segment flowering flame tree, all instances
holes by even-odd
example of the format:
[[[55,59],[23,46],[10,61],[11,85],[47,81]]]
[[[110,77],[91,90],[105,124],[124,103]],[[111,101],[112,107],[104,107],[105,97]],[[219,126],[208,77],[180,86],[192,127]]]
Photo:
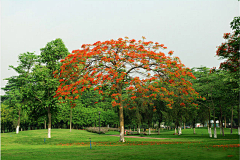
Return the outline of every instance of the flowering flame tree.
[[[221,45],[217,47],[216,55],[221,59],[225,59],[225,61],[220,64],[220,69],[230,70],[228,71],[239,73],[239,69],[240,67],[239,65],[240,61],[239,57],[240,51],[239,53],[240,47],[240,17],[234,17],[234,19],[230,24],[233,31],[233,33],[224,33],[223,37],[225,40],[225,42],[221,44]]]
[[[177,78],[182,77],[180,80],[185,81],[184,77],[187,76],[194,77],[189,71],[191,70],[187,68],[180,62],[179,57],[171,57],[174,51],[169,51],[169,57],[159,50],[168,48],[162,44],[144,41],[145,37],[141,40],[137,41],[133,39],[129,40],[127,36],[125,39],[120,38],[117,40],[110,40],[103,42],[99,41],[93,44],[88,44],[82,45],[81,49],[72,51],[72,54],[68,55],[65,59],[61,60],[62,64],[60,72],[55,71],[55,77],[58,78],[61,83],[56,92],[56,96],[60,99],[68,99],[73,106],[75,106],[74,101],[76,99],[80,96],[79,93],[81,93],[92,87],[104,96],[112,96],[112,107],[119,106],[120,136],[120,142],[125,142],[124,137],[124,123],[123,108],[129,108],[126,102],[126,100],[134,102],[137,97],[136,94],[139,92],[142,98],[153,99],[157,97],[171,108],[174,103],[173,99],[166,95],[174,95],[174,92],[170,92],[165,86],[174,87],[175,83],[171,83]],[[129,96],[129,98],[125,98],[121,95],[125,89]]]

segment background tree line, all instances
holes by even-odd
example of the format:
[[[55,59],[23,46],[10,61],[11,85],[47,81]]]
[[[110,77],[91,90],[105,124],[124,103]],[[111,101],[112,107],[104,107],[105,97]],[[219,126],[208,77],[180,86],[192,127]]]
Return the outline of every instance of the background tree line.
[[[60,60],[70,54],[60,38],[48,43],[42,50],[40,55],[28,52],[19,55],[19,64],[17,67],[9,66],[18,73],[18,76],[7,77],[8,83],[3,89],[5,91],[5,95],[1,97],[1,132],[10,132],[15,130],[19,134],[19,130],[51,128],[72,128],[77,129],[92,126],[98,126],[98,112],[101,111],[101,126],[119,127],[119,108],[111,106],[112,101],[111,97],[104,98],[96,91],[90,88],[76,99],[76,106],[72,108],[66,99],[62,104],[58,98],[53,98],[56,90],[60,83],[59,79],[55,78],[53,72],[60,69],[61,64]],[[216,120],[220,121],[221,132],[224,136],[224,128],[227,123],[231,123],[230,127],[240,124],[239,119],[239,66],[239,17],[236,17],[231,23],[231,28],[235,31],[231,34],[224,34],[224,37],[227,41],[218,47],[217,56],[227,60],[221,64],[220,69],[211,69],[204,67],[192,68],[192,72],[196,79],[189,79],[201,99],[193,99],[198,109],[187,106],[187,100],[183,98],[174,97],[175,105],[171,110],[159,96],[151,104],[144,99],[139,97],[134,100],[134,105],[130,104],[131,109],[124,108],[124,112],[125,128],[135,128],[139,132],[140,128],[153,128],[155,123],[160,135],[160,124],[164,122],[168,126],[178,129],[178,134],[181,134],[181,128],[187,124],[195,128],[195,123],[199,123],[206,124],[208,121],[209,134],[212,136],[210,120],[214,120],[214,130],[216,133]],[[130,97],[127,93],[123,91],[123,97]],[[177,92],[173,87],[172,92]],[[180,91],[177,95],[181,96]],[[137,104],[137,108],[133,107]],[[153,94],[150,91],[149,95]],[[50,130],[48,135],[50,136]]]

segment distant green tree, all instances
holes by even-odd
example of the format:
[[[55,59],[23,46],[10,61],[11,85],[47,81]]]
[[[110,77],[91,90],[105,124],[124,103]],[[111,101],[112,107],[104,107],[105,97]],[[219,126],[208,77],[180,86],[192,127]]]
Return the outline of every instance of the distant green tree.
[[[240,59],[239,57],[240,53],[240,17],[238,16],[239,17],[234,17],[234,18],[230,24],[230,26],[233,32],[231,33],[224,33],[223,39],[224,37],[225,41],[225,42],[220,45],[219,46],[217,51],[216,54],[220,59],[224,59],[225,61],[220,64],[220,69],[222,69],[226,70],[230,72],[229,76],[230,76],[232,81],[235,81],[237,85],[236,84],[234,88],[231,89],[238,93],[239,95],[240,91],[239,89],[240,83],[239,79],[240,69],[240,65],[239,67]],[[240,107],[238,103],[238,133],[240,136]],[[215,70],[214,68],[213,71]]]
[[[59,84],[59,80],[54,77],[54,73],[53,72],[57,70],[60,70],[60,64],[61,66],[60,60],[66,57],[69,53],[63,42],[60,38],[57,39],[52,41],[48,43],[47,44],[44,48],[40,49],[41,50],[40,59],[40,65],[36,66],[33,74],[35,79],[35,83],[33,83],[33,88],[37,88],[36,89],[40,96],[36,98],[41,102],[41,106],[47,110],[48,114],[48,138],[51,138],[51,116],[54,110],[56,111],[57,107],[58,101],[55,97],[54,99],[55,92]]]
[[[19,132],[21,111],[30,99],[29,94],[27,93],[31,92],[30,87],[29,89],[30,74],[31,70],[37,61],[38,60],[38,56],[33,53],[28,52],[26,53],[20,54],[18,58],[19,60],[19,66],[15,67],[11,65],[9,67],[13,69],[17,72],[18,76],[13,76],[9,78],[4,79],[8,81],[7,85],[3,88],[2,88],[5,92],[6,93],[5,97],[5,103],[7,103],[9,107],[11,107],[18,112],[18,119],[16,129],[16,133],[18,134]]]
[[[198,102],[200,105],[200,110],[202,110],[203,114],[205,113],[204,117],[206,117],[207,112],[208,113],[209,125],[209,133],[211,137],[211,125],[210,121],[211,117],[211,113],[209,112],[213,111],[214,127],[215,133],[215,137],[217,137],[216,132],[216,124],[215,120],[216,118],[223,122],[223,117],[230,116],[229,113],[229,109],[233,111],[233,107],[237,105],[238,103],[238,97],[234,89],[234,86],[236,86],[236,82],[231,80],[231,76],[229,75],[230,73],[226,71],[216,70],[212,73],[210,75],[210,69],[205,67],[198,67],[200,68],[195,68],[193,69],[193,73],[197,79],[192,81],[193,85],[193,86],[200,95],[206,98],[206,101],[203,101],[199,100]],[[222,126],[222,132],[224,135],[224,131]],[[225,119],[225,124],[226,122],[226,117]]]

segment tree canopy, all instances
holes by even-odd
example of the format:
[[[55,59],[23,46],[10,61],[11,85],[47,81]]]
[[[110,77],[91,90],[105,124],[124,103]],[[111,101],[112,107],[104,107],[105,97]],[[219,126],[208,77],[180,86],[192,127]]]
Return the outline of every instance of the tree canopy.
[[[170,109],[174,103],[173,97],[179,96],[169,89],[171,88],[178,88],[180,93],[187,95],[191,95],[188,101],[191,102],[191,98],[199,96],[191,86],[191,83],[183,78],[188,77],[194,78],[189,68],[187,68],[183,65],[178,57],[171,57],[174,51],[169,51],[169,56],[165,55],[160,49],[167,49],[164,45],[157,42],[155,44],[151,41],[145,43],[144,39],[137,42],[134,39],[130,40],[126,36],[124,41],[121,37],[117,40],[112,40],[101,42],[99,41],[93,44],[82,45],[82,49],[72,51],[65,59],[61,60],[62,64],[60,72],[55,70],[55,77],[59,78],[61,83],[56,92],[56,96],[60,99],[70,100],[71,105],[75,106],[74,101],[75,99],[79,98],[79,94],[92,87],[104,96],[111,96],[113,100],[112,102],[112,106],[119,106],[120,116],[120,125],[121,129],[120,140],[124,142],[123,131],[124,133],[123,107],[128,108],[130,102],[135,103],[133,100],[137,98],[136,94],[139,93],[138,97],[155,100],[157,97],[166,103]],[[124,99],[123,100],[122,94],[124,89],[131,99]],[[123,102],[127,100],[129,102],[125,106]]]

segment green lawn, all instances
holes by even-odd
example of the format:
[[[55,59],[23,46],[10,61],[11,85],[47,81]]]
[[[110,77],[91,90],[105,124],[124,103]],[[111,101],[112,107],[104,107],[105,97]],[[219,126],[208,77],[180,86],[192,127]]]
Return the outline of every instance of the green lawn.
[[[12,133],[1,133],[1,159],[14,159],[18,160],[23,159],[32,159],[30,160],[45,159],[55,160],[62,159],[175,159],[190,159],[188,160],[197,159],[223,159],[239,159],[239,137],[237,134],[237,130],[233,130],[233,134],[231,136],[229,129],[225,129],[226,135],[225,137],[219,135],[219,128],[218,131],[218,139],[209,138],[206,128],[196,128],[196,134],[193,134],[193,129],[188,129],[182,130],[182,136],[173,135],[174,131],[166,131],[168,130],[161,131],[161,135],[149,135],[143,137],[160,138],[170,138],[168,139],[155,139],[133,138],[125,137],[126,143],[118,143],[119,137],[109,135],[116,135],[120,132],[110,132],[100,135],[82,130],[74,130],[70,133],[68,129],[52,129],[52,139],[47,139],[47,130],[39,130],[23,131],[18,134]],[[92,149],[90,149],[90,145],[89,138],[91,138],[92,144]]]

